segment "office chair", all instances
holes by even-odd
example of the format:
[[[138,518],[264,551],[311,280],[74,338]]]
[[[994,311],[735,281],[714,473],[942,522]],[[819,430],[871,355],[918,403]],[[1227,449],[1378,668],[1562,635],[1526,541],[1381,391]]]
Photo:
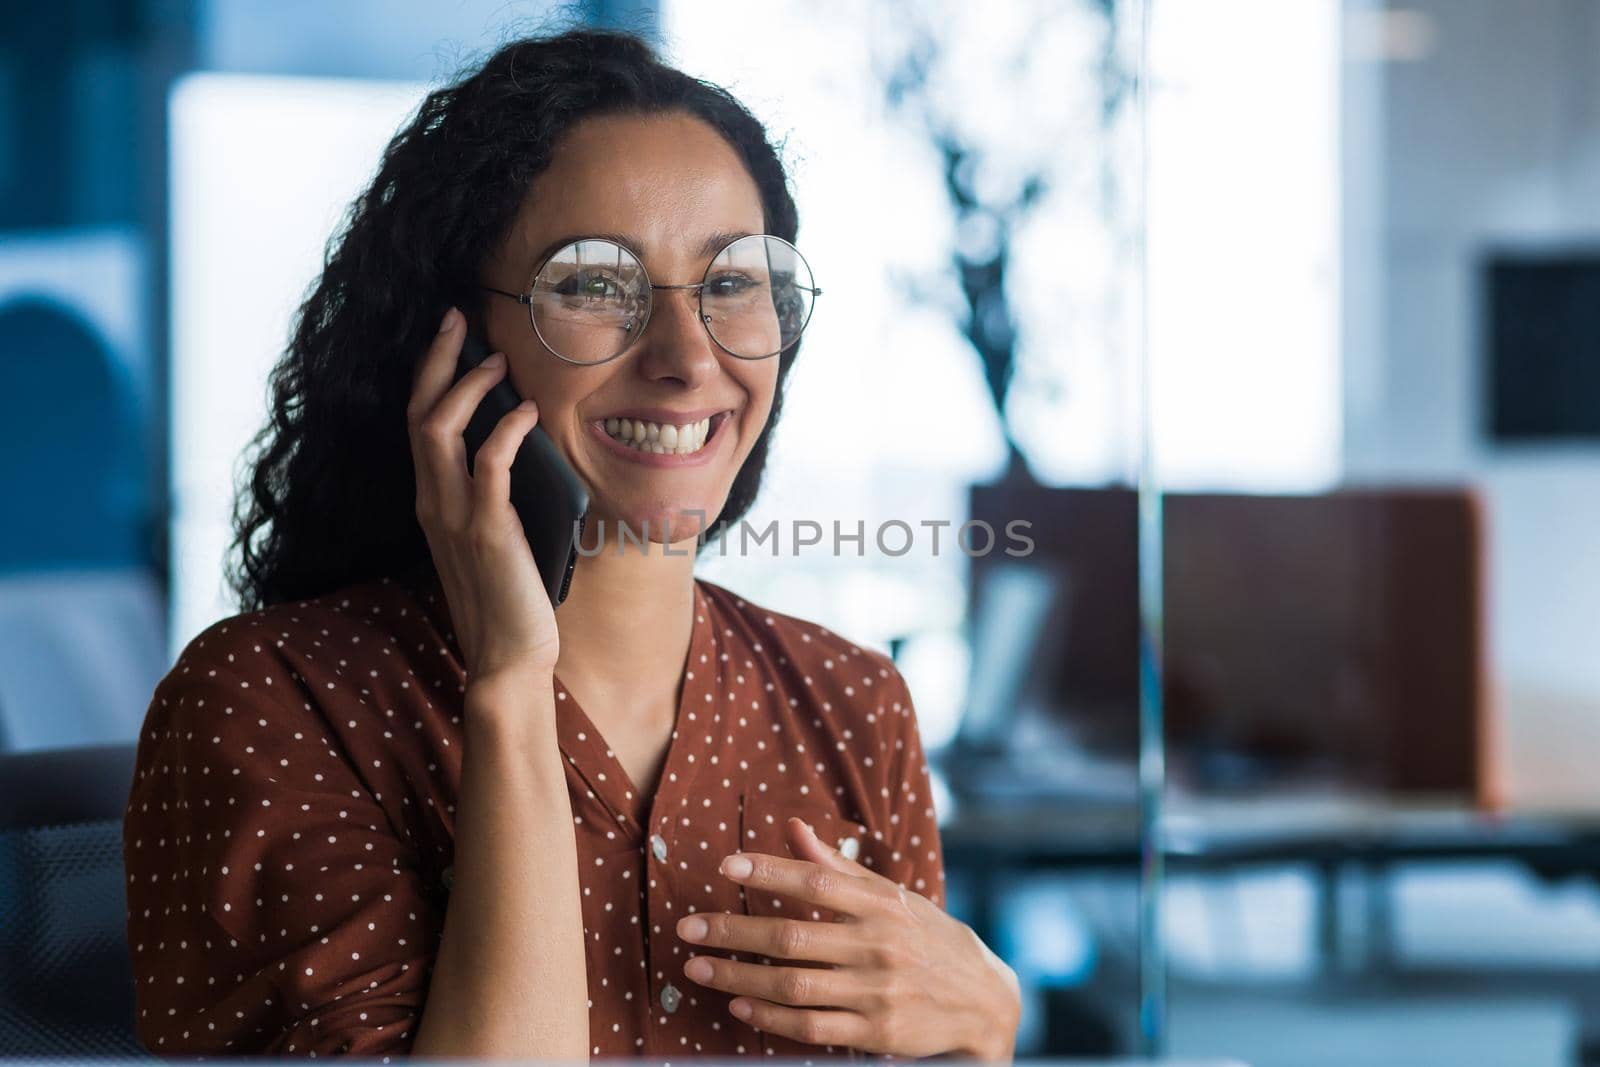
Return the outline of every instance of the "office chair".
[[[122,854],[122,820],[134,768],[134,746],[126,745],[0,754],[0,1057],[53,1056],[145,1056],[134,1034],[133,978],[126,938],[126,911]]]

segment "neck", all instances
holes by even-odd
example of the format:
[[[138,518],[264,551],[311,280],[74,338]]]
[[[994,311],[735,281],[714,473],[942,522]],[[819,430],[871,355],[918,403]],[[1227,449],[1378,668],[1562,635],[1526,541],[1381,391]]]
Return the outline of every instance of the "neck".
[[[581,702],[638,708],[668,700],[674,706],[694,626],[694,538],[671,545],[626,543],[620,552],[614,543],[597,552],[592,542],[585,549],[594,555],[579,555],[566,601],[556,610],[561,643],[556,673]]]

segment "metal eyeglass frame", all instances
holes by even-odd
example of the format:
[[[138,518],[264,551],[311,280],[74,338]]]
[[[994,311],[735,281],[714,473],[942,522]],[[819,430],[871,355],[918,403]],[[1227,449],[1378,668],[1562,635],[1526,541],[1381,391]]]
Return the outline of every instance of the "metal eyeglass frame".
[[[772,358],[781,354],[800,340],[815,308],[815,298],[822,294],[822,288],[795,286],[798,290],[810,292],[813,301],[806,318],[790,343],[777,351],[763,356],[743,356],[728,349],[712,333],[703,305],[703,290],[712,267],[720,256],[738,242],[757,237],[780,242],[789,248],[814,278],[807,260],[791,242],[772,234],[748,234],[736,238],[720,248],[712,257],[701,282],[673,285],[658,285],[649,281],[648,272],[639,256],[610,238],[599,236],[575,238],[552,251],[537,267],[533,273],[534,282],[560,251],[582,241],[605,241],[623,248],[637,263],[647,285],[648,301],[639,335],[643,335],[654,312],[654,292],[658,290],[696,290],[698,316],[708,336],[717,347],[735,358],[752,361]],[[477,285],[482,290],[510,298],[529,308],[529,321],[540,341],[550,353],[570,365],[586,367],[604,365],[626,354],[637,341],[637,337],[614,355],[598,361],[581,361],[569,359],[557,351],[544,339],[532,314],[533,294],[531,281],[528,292],[517,293],[482,284]]]

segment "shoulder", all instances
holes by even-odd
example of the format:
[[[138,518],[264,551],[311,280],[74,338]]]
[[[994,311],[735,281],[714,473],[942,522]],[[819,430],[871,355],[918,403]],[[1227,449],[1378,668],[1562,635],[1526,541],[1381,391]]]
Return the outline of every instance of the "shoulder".
[[[174,670],[182,673],[202,668],[223,673],[245,671],[251,664],[286,663],[301,659],[336,658],[349,646],[376,639],[390,645],[402,645],[410,634],[431,628],[431,621],[418,589],[406,582],[387,578],[340,588],[313,598],[280,603],[215,621],[191,639],[177,658]]]
[[[221,799],[229,805],[248,791],[266,800],[288,788],[318,792],[337,787],[347,793],[368,783],[379,800],[383,791],[404,794],[399,778],[423,779],[448,741],[461,677],[448,656],[438,655],[444,639],[430,631],[431,619],[410,589],[393,581],[374,581],[217,620],[190,639],[151,696],[138,739],[133,799],[144,805],[166,804],[190,767],[213,789],[232,789]],[[410,731],[391,730],[392,721],[412,724]]]
[[[866,717],[866,723],[875,724],[886,714],[910,717],[910,700],[905,681],[888,654],[857,643],[823,625],[762,606],[716,584],[699,579],[696,584],[724,627],[744,632],[753,651],[770,660],[780,673],[793,677],[804,691],[812,694],[823,710]]]
[[[284,602],[217,620],[190,639],[158,685],[151,703],[151,719],[163,709],[186,703],[197,706],[204,700],[231,696],[233,703],[268,705],[305,712],[317,701],[311,690],[312,678],[346,673],[350,660],[392,666],[403,672],[418,642],[429,647],[438,642],[420,639],[432,629],[429,617],[411,584],[387,578],[349,586],[313,598]],[[318,686],[334,687],[320,680]]]

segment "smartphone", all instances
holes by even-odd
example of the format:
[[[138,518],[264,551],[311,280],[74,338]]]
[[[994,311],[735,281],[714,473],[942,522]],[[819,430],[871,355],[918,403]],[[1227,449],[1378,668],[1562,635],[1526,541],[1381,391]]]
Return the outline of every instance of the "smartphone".
[[[567,596],[578,556],[578,541],[586,523],[589,495],[586,488],[540,424],[524,438],[510,467],[510,500],[517,513],[552,605],[558,608]],[[506,375],[484,398],[464,431],[468,469],[472,471],[476,454],[500,419],[523,401]],[[487,345],[476,332],[469,329],[463,343],[456,374],[457,381],[490,355]]]

